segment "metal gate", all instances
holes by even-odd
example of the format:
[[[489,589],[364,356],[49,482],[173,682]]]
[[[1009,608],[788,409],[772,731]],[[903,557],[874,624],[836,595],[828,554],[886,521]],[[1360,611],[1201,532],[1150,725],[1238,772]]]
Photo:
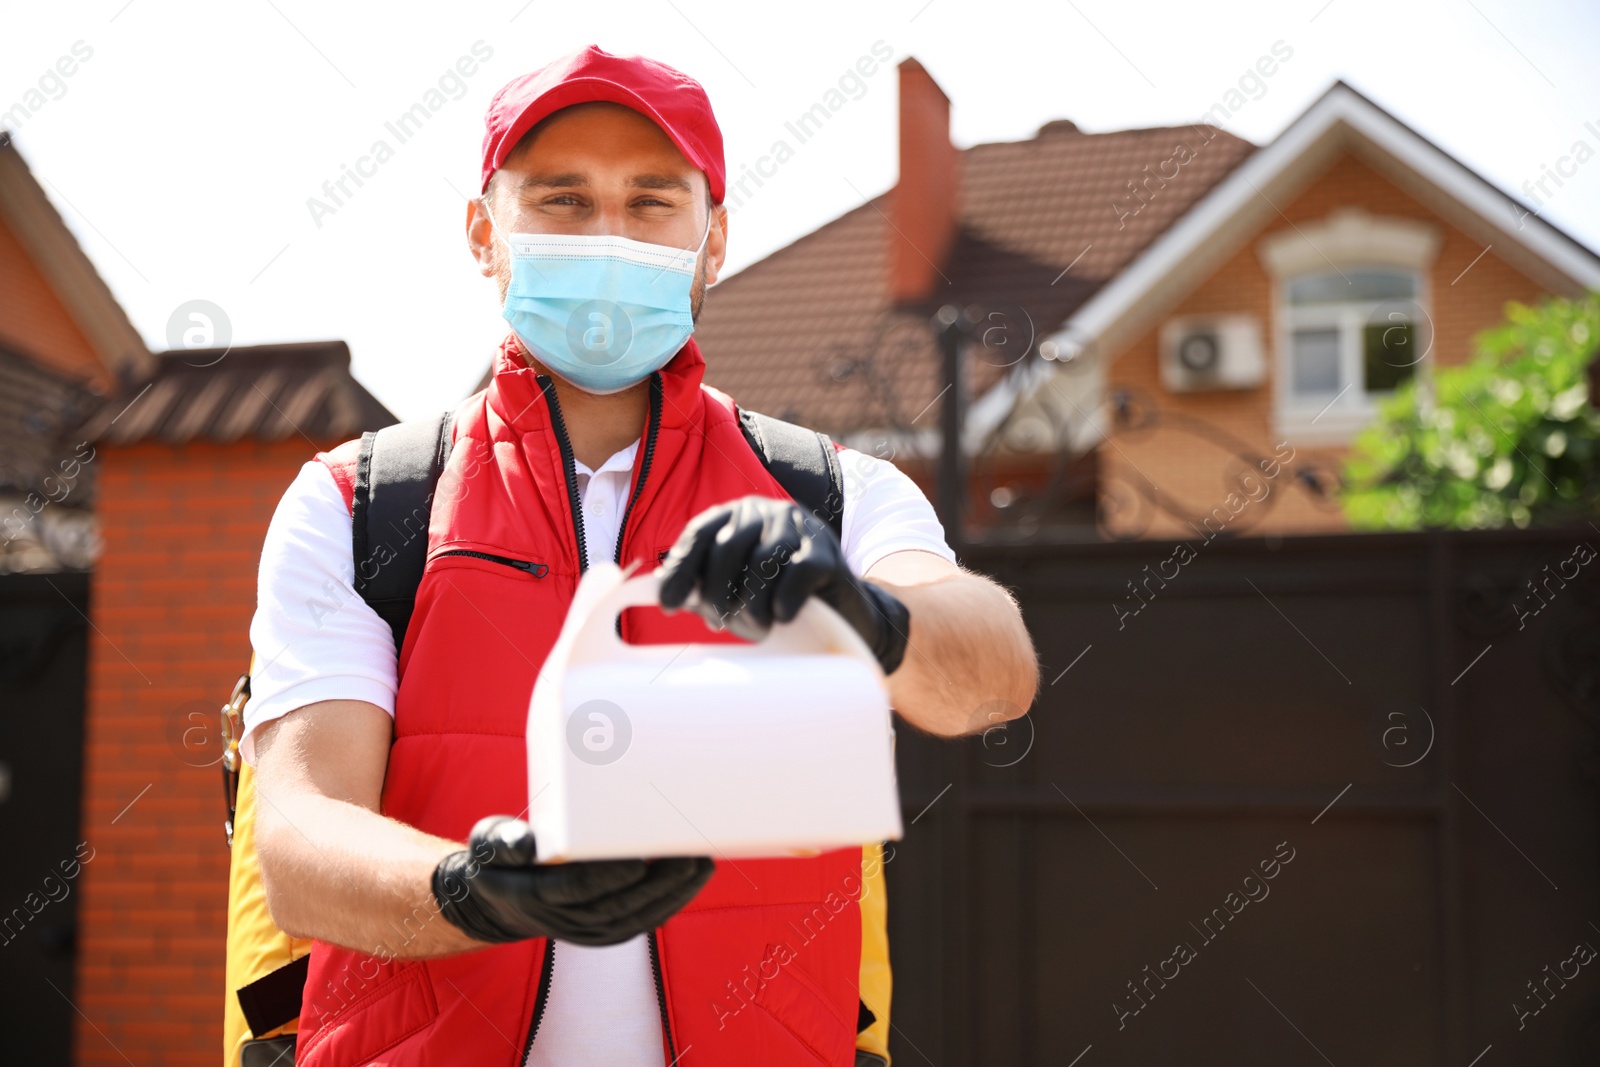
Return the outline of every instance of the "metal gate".
[[[1600,1063],[1600,871],[1595,740],[1600,707],[1600,529],[972,548],[962,561],[1015,589],[1044,663],[1042,695],[1029,718],[961,743],[899,733],[900,776],[908,829],[887,868],[895,984],[893,1048],[896,1064],[1272,1064],[1516,1065]]]
[[[72,1005],[78,877],[88,853],[79,848],[89,584],[87,573],[0,576],[0,1043],[7,1063],[62,1067],[69,1063],[74,1009]]]

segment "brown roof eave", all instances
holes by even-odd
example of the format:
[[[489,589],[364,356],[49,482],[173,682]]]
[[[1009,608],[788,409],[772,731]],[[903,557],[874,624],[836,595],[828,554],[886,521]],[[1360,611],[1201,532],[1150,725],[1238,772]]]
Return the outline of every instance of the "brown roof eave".
[[[89,439],[120,446],[155,440],[176,445],[200,440],[223,444],[248,439],[271,442],[298,435],[320,448],[399,421],[349,373],[350,353],[344,341],[329,341],[165,352],[156,356],[156,372],[107,401],[80,431]]]

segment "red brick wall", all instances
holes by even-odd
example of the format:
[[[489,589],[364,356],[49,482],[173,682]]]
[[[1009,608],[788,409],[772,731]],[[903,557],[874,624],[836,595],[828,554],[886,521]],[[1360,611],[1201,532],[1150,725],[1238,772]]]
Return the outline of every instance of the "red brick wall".
[[[91,381],[103,387],[109,385],[109,378],[94,351],[34,262],[31,256],[8,226],[0,220],[0,307],[5,311],[0,317],[0,342],[39,361],[42,365],[74,379]]]
[[[279,444],[106,447],[99,452],[99,513],[106,546],[92,579],[83,836],[97,851],[81,875],[75,1063],[216,1066],[221,1052],[226,889],[229,854],[224,841],[220,769],[207,763],[216,744],[216,713],[249,658],[248,624],[254,608],[256,570],[265,530],[278,498],[314,448],[297,436]],[[188,749],[175,742],[194,710],[207,731],[191,736]]]
[[[1506,301],[1534,301],[1542,295],[1537,285],[1489,251],[1455,285],[1451,284],[1483,250],[1483,244],[1440,219],[1435,213],[1354,157],[1344,156],[1290,202],[1277,201],[1285,217],[1278,216],[1177,307],[1169,317],[1198,313],[1237,312],[1257,316],[1267,348],[1268,377],[1261,388],[1243,391],[1177,394],[1166,391],[1158,381],[1159,323],[1115,359],[1108,376],[1108,389],[1130,385],[1149,397],[1163,412],[1197,417],[1232,434],[1269,456],[1280,439],[1273,434],[1272,284],[1256,252],[1261,238],[1299,224],[1321,221],[1339,207],[1360,207],[1375,215],[1421,219],[1439,227],[1443,239],[1429,278],[1435,339],[1430,359],[1447,366],[1468,358],[1472,334],[1501,320]],[[1116,500],[1133,499],[1132,486],[1154,486],[1197,516],[1221,505],[1230,488],[1226,481],[1228,452],[1168,426],[1148,433],[1116,435],[1101,451],[1104,488]],[[1261,533],[1329,532],[1347,528],[1340,510],[1316,503],[1310,494],[1279,477],[1264,500],[1246,506],[1234,523]],[[1296,463],[1314,462],[1338,471],[1344,447],[1296,447]],[[1185,526],[1149,508],[1147,536],[1187,536]]]

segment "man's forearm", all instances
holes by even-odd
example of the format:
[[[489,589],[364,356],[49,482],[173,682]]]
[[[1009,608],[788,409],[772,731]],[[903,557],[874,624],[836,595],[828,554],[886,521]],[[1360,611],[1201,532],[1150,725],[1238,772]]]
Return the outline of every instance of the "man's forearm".
[[[432,892],[432,873],[441,858],[465,846],[425,833],[347,801],[309,794],[275,799],[258,787],[256,792],[258,846],[269,903],[276,923],[294,936],[311,937],[375,955],[414,959],[442,956],[484,947],[442,918]]]
[[[898,584],[892,579],[911,576],[874,571],[870,578],[901,600],[910,611],[909,643],[902,664],[889,679],[892,702],[900,715],[917,727],[946,737],[978,732],[1027,712],[1037,690],[1038,668],[1032,644],[1015,604],[1003,588],[977,575],[952,573],[933,581]]]
[[[465,846],[431,835],[378,814],[391,734],[391,719],[382,709],[362,701],[336,700],[310,705],[260,727],[255,742],[254,802],[257,850],[269,907],[277,924],[291,935],[314,938],[377,955],[418,958],[447,955],[482,947],[441,916],[432,892],[432,873],[441,858]]]
[[[291,935],[316,938],[382,958],[418,959],[450,955],[531,937],[550,937],[587,945],[616,944],[659,926],[693,899],[715,870],[707,857],[573,862],[539,866],[531,827],[519,818],[497,814],[477,821],[468,847],[379,815],[391,730],[388,714],[373,704],[349,700],[314,703],[264,725],[256,739],[256,834],[263,881],[274,920]]]

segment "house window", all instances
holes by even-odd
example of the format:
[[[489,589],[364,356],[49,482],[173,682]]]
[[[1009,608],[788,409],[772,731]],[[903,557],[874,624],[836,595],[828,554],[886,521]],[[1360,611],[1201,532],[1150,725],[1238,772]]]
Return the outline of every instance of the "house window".
[[[1380,400],[1420,374],[1432,341],[1428,279],[1442,236],[1437,224],[1416,218],[1377,216],[1355,207],[1340,207],[1320,220],[1308,220],[1267,233],[1257,245],[1262,264],[1275,283],[1274,427],[1290,439],[1311,444],[1342,444],[1371,420]]]
[[[1287,280],[1282,287],[1286,356],[1286,414],[1315,417],[1333,408],[1347,413],[1370,412],[1379,400],[1416,375],[1421,349],[1417,319],[1421,283],[1417,272],[1389,267],[1349,268],[1300,275]]]

